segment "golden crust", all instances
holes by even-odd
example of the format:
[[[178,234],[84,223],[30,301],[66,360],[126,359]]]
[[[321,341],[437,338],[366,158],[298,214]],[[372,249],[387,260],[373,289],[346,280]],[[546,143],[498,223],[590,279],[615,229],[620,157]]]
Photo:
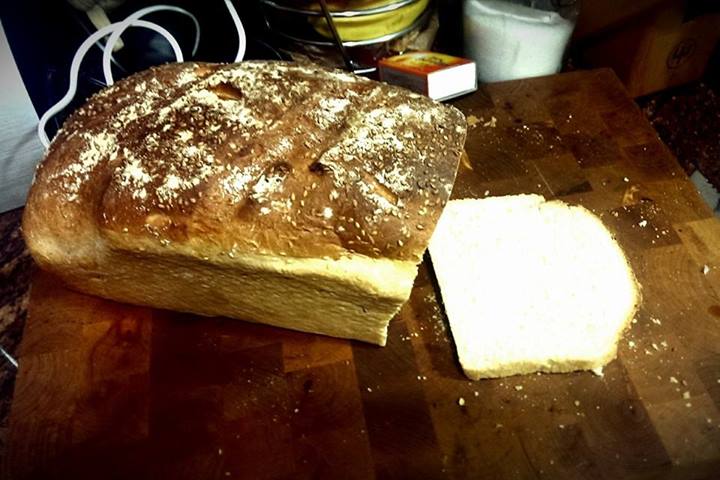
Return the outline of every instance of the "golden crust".
[[[256,254],[303,258],[338,257],[356,254],[377,258],[419,261],[451,191],[466,133],[461,112],[398,88],[356,77],[342,72],[278,62],[246,62],[230,65],[175,63],[138,73],[95,95],[67,121],[38,170],[28,201],[23,225],[32,251],[33,237],[71,240],[78,235],[96,235],[114,249],[131,250],[138,240],[151,240],[163,247],[192,244],[199,258],[205,249],[233,254]]]

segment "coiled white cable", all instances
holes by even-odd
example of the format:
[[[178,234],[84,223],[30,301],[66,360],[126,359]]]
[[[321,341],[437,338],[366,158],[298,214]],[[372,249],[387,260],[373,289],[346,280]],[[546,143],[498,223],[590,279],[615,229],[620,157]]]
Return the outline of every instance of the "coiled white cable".
[[[129,16],[123,21],[116,23],[117,27],[114,29],[104,47],[103,52],[103,72],[106,84],[109,86],[114,83],[111,66],[111,58],[113,49],[123,32],[135,21],[149,14],[160,11],[170,11],[180,13],[187,16],[193,21],[196,32],[195,41],[193,46],[192,55],[194,56],[198,48],[200,36],[200,26],[198,20],[193,14],[182,8],[169,5],[157,5],[144,8],[137,11]]]
[[[71,65],[69,79],[69,86],[65,95],[55,104],[43,114],[38,123],[38,135],[42,144],[48,149],[50,141],[45,131],[46,124],[50,118],[59,112],[71,102],[77,90],[77,86],[80,64],[88,51],[96,41],[112,33],[120,23],[113,23],[95,32],[86,39],[77,50],[73,58]],[[130,26],[141,27],[150,29],[162,35],[171,45],[178,61],[183,61],[182,50],[173,36],[165,29],[159,25],[141,20],[134,20]]]
[[[234,62],[240,62],[244,57],[246,50],[246,35],[242,23],[236,10],[233,5],[231,0],[224,0],[227,8],[235,26],[237,31],[238,37],[238,48]]]

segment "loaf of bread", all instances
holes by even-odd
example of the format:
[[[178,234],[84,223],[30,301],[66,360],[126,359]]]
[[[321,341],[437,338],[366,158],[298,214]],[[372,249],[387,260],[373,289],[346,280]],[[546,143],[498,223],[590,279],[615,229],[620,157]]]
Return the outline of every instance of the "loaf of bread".
[[[539,194],[450,201],[443,213],[430,243],[430,254],[461,365],[468,378],[475,379],[536,372],[566,372],[576,370],[594,370],[598,373],[616,356],[618,339],[635,314],[640,298],[638,285],[622,250],[599,218],[583,207],[569,205],[559,201],[547,201]]]
[[[229,65],[185,63],[167,65],[138,73],[96,94],[65,123],[38,169],[24,215],[23,228],[28,246],[37,263],[79,290],[118,301],[206,315],[226,316],[311,332],[385,344],[387,324],[408,297],[420,261],[440,213],[451,192],[466,133],[464,116],[456,109],[397,88],[338,71],[279,62],[247,62]]]

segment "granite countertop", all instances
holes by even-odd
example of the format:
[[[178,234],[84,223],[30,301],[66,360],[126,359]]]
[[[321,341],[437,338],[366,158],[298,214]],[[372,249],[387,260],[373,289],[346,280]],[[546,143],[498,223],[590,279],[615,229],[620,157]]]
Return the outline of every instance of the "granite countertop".
[[[14,357],[21,338],[27,312],[30,280],[34,266],[20,231],[20,225],[23,209],[17,209],[0,214],[0,345],[4,350]],[[5,435],[8,427],[7,423],[14,387],[16,369],[6,357],[0,356],[0,451],[4,451],[5,441]]]

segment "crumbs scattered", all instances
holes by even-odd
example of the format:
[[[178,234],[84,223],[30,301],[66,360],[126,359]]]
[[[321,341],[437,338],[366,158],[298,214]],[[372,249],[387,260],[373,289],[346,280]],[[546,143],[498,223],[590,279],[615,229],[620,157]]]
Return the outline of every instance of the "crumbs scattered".
[[[710,267],[708,265],[704,265],[702,269],[702,273],[705,275],[707,275],[710,271]]]
[[[513,388],[517,391],[521,391],[523,390],[523,386],[521,385],[517,385]]]
[[[490,128],[496,128],[497,124],[497,118],[493,115],[487,122],[484,117],[477,118],[479,117],[471,114],[466,117],[466,121],[468,128],[474,128],[478,126],[476,125],[482,124],[483,127]]]
[[[463,397],[459,397],[457,402],[459,406],[464,406],[465,404],[465,399]]]

